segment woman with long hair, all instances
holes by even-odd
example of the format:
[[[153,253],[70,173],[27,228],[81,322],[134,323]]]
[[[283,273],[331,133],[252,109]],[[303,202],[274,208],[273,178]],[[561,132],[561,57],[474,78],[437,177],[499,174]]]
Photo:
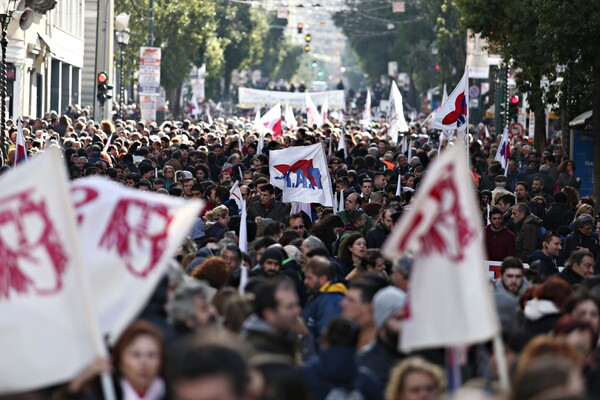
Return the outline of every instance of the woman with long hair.
[[[559,173],[558,180],[558,187],[562,190],[565,186],[570,186],[574,188],[578,188],[579,184],[578,180],[573,173],[576,171],[576,166],[573,160],[566,159],[562,161],[559,165],[557,169]]]
[[[330,214],[322,218],[316,223],[313,226],[310,231],[310,234],[320,239],[325,245],[330,254],[332,254],[332,250],[333,244],[337,237],[337,234],[343,229],[344,225],[343,219],[339,216],[334,214]]]
[[[113,358],[116,377],[115,383],[119,400],[161,400],[167,398],[166,387],[164,377],[165,361],[164,340],[162,334],[150,323],[143,321],[136,321],[123,332],[113,348]]]
[[[342,268],[342,276],[346,277],[355,268],[360,268],[361,262],[366,253],[367,248],[366,241],[362,234],[358,233],[352,233],[341,242],[338,254],[338,260]]]

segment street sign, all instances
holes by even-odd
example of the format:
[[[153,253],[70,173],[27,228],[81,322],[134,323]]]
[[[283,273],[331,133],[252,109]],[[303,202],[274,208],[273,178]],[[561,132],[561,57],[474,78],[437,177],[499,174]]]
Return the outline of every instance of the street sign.
[[[518,123],[512,123],[510,126],[510,132],[511,138],[516,136],[520,136],[524,134],[525,130],[525,129],[522,124]]]
[[[473,85],[469,87],[469,95],[471,98],[475,98],[479,96],[480,91],[478,86],[474,85]]]

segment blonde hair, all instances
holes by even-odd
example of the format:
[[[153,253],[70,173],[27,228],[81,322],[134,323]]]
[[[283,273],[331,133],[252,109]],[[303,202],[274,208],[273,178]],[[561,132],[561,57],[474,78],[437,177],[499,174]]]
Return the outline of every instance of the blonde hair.
[[[215,222],[219,220],[219,219],[227,216],[228,214],[228,208],[224,205],[219,205],[205,214],[205,217],[207,221]]]
[[[403,400],[400,396],[404,389],[406,379],[410,373],[419,372],[429,375],[435,383],[438,394],[439,395],[446,389],[446,381],[443,370],[438,366],[418,357],[410,357],[400,363],[391,370],[389,382],[385,390],[385,400]]]
[[[593,217],[594,217],[594,207],[588,204],[581,204],[577,209],[575,215],[574,220],[577,220],[580,215],[583,214],[587,214]]]

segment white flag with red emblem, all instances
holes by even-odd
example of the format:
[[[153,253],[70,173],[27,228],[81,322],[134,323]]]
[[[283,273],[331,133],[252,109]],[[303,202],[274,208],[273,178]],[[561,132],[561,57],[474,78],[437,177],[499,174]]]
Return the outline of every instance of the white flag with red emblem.
[[[457,145],[442,153],[439,159],[433,163],[415,197],[411,208],[394,229],[384,244],[382,251],[386,257],[393,260],[408,252],[415,252],[415,257],[409,284],[409,306],[406,319],[403,323],[400,346],[402,350],[413,350],[425,348],[467,345],[491,339],[499,330],[497,313],[493,304],[492,295],[484,267],[484,250],[480,214],[473,211],[479,209],[474,195],[464,147]]]
[[[281,107],[279,103],[275,104],[268,112],[264,114],[260,120],[262,125],[265,127],[265,130],[272,133],[274,139],[282,135],[283,132],[282,127],[282,118]]]
[[[329,172],[324,150],[321,143],[308,146],[299,146],[278,150],[274,150],[269,153],[269,168],[271,183],[283,191],[282,202],[288,202],[318,203],[327,206],[333,206],[333,197]]]
[[[456,87],[447,99],[436,112],[431,124],[431,128],[444,130],[455,129],[466,132],[469,121],[469,84],[468,69],[465,69],[464,75]]]
[[[325,124],[328,120],[328,101],[327,97],[326,97],[321,107],[321,116],[322,124]]]
[[[314,124],[318,127],[322,126],[323,122],[321,115],[317,109],[313,101],[310,97],[308,93],[305,93],[306,110],[307,116],[307,123],[311,128]]]
[[[292,130],[297,128],[298,124],[295,118],[292,108],[288,105],[286,105],[285,116],[285,123],[288,130]]]
[[[402,96],[395,81],[392,81],[392,85],[389,98],[387,114],[387,120],[389,124],[388,135],[391,135],[391,142],[395,144],[398,140],[398,132],[408,132],[409,128],[404,117],[403,104]]]
[[[110,341],[114,341],[144,306],[167,269],[169,263],[199,214],[203,205],[200,201],[185,200],[129,188],[100,177],[91,177],[73,181],[71,185],[71,195],[77,218],[79,235],[86,260],[85,264],[91,283],[101,331],[109,334]]]
[[[68,381],[73,378],[92,362],[98,349],[102,345],[100,333],[93,325],[94,314],[89,312],[88,283],[82,266],[83,262],[79,248],[79,235],[77,234],[64,163],[57,148],[51,146],[47,151],[31,159],[29,163],[2,176],[0,182],[2,189],[0,196],[0,352],[0,394],[32,390]]]

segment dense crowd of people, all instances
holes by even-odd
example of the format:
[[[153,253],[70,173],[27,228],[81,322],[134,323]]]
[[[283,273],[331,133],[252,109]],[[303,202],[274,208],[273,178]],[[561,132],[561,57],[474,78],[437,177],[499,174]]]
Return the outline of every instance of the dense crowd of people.
[[[145,124],[139,121],[96,121],[83,117],[50,115],[45,119],[23,119],[23,130],[30,158],[52,144],[61,147],[71,180],[97,174],[133,188],[189,199],[203,199],[205,206],[177,255],[179,267],[169,270],[138,319],[130,325],[111,348],[111,360],[100,359],[68,383],[25,394],[3,397],[12,399],[69,398],[98,399],[102,396],[97,376],[110,371],[119,400],[348,399],[425,400],[441,398],[449,392],[444,349],[429,349],[406,354],[397,349],[404,319],[414,255],[407,254],[398,260],[385,260],[380,250],[394,226],[409,209],[429,166],[444,149],[459,142],[443,139],[418,124],[412,125],[407,150],[389,140],[386,121],[374,121],[364,128],[354,119],[330,120],[322,127],[307,127],[299,115],[300,127],[277,138],[267,133],[262,151],[258,151],[259,135],[248,117],[217,118],[212,125],[187,120]],[[472,398],[543,399],[583,399],[600,397],[600,356],[597,346],[600,329],[599,241],[600,223],[593,198],[577,194],[580,183],[574,174],[577,164],[563,153],[559,135],[553,139],[542,154],[534,150],[527,137],[515,137],[506,173],[495,158],[500,138],[488,137],[474,128],[468,137],[474,190],[479,200],[482,225],[489,260],[502,262],[497,278],[490,282],[503,331],[506,354],[495,354],[490,342],[464,348],[461,391],[471,391]],[[269,152],[274,149],[322,143],[327,156],[334,195],[345,202],[337,210],[314,203],[309,209],[292,213],[291,204],[280,202],[281,192],[269,182]],[[242,213],[229,193],[236,181],[247,204],[248,252],[241,251],[238,237]],[[497,357],[504,357],[511,368],[511,390],[503,393],[498,383]],[[14,157],[14,145],[1,172],[8,173]],[[16,123],[8,122],[11,143],[16,141]],[[346,150],[329,152],[343,136]]]

